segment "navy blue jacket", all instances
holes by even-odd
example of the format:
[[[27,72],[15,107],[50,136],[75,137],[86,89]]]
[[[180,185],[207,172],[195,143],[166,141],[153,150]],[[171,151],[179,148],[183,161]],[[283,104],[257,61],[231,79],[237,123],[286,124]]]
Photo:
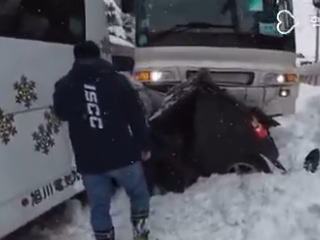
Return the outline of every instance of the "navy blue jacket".
[[[69,128],[70,136],[76,160],[77,167],[79,172],[85,174],[96,174],[127,166],[137,161],[141,160],[141,151],[148,149],[146,124],[142,105],[138,94],[132,87],[126,77],[116,72],[111,64],[101,59],[90,59],[88,60],[77,60],[69,73],[55,84],[55,91],[53,97],[55,112],[60,119],[69,123]]]

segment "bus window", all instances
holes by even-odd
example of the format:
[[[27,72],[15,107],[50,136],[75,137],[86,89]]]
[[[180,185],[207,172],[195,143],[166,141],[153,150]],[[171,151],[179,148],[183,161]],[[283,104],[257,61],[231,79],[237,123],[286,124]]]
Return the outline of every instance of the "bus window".
[[[33,0],[0,0],[0,36],[5,37],[39,40],[49,42],[53,42],[70,44],[74,44],[85,39],[85,11],[84,0]]]

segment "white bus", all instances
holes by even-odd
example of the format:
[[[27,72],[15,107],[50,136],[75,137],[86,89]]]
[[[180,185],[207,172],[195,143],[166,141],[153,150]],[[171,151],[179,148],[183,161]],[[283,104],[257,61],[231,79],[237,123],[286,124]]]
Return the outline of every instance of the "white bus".
[[[299,73],[303,82],[311,85],[320,86],[320,1],[316,0],[303,0],[303,2],[299,2],[300,7],[303,7],[303,11],[296,11],[296,16],[299,22],[297,29],[300,34],[297,35],[297,40],[299,48],[299,52],[302,53],[299,64],[301,65],[299,68]]]
[[[293,11],[292,0],[204,0],[200,1],[190,0],[135,0],[136,31],[135,78],[152,87],[161,88],[185,80],[197,72],[198,68],[208,68],[212,74],[213,79],[220,85],[228,89],[236,97],[249,105],[258,106],[271,116],[291,114],[295,112],[295,104],[299,89],[298,79],[296,67],[296,51],[295,32],[285,35],[280,34],[277,30],[277,16],[280,10]],[[283,22],[281,29],[285,30],[290,28],[294,22],[284,13],[280,17]]]
[[[73,61],[73,44],[86,39],[94,41],[101,45],[104,54],[109,54],[104,4],[101,0],[0,0],[0,7],[0,238],[19,228],[55,206],[83,190],[80,176],[75,170],[73,160],[73,154],[70,148],[66,126],[61,124],[54,116],[50,108],[54,83],[71,68]]]

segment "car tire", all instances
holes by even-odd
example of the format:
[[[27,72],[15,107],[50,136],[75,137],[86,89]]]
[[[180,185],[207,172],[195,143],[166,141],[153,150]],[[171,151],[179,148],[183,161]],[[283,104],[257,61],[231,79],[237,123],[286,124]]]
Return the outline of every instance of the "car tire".
[[[267,173],[271,173],[271,170],[267,162],[260,156],[256,156],[248,158],[246,160],[236,161],[230,165],[228,166],[226,171],[227,173],[244,174],[260,173],[262,172]]]

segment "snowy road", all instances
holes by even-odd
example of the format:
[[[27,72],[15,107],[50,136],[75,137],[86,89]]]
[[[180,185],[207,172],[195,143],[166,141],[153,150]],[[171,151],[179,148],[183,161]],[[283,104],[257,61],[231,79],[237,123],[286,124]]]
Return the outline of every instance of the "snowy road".
[[[276,174],[270,175],[230,176],[213,176],[209,179],[202,179],[184,194],[170,194],[152,199],[152,214],[151,219],[152,239],[167,240],[207,240],[211,239],[220,240],[281,240],[285,239],[296,240],[318,240],[320,235],[320,173],[312,175],[302,171],[303,158],[312,148],[320,146],[320,87],[302,86],[297,108],[297,115],[279,119],[283,126],[272,131],[281,150],[281,161],[291,172],[287,175]],[[31,229],[27,236],[23,236],[22,240],[92,240],[89,223],[89,212],[87,207],[82,207],[79,201],[69,201],[66,213],[60,217],[58,222],[43,230],[37,228]],[[118,240],[130,240],[130,228],[128,212],[128,202],[122,192],[114,202],[112,211],[115,219]]]

